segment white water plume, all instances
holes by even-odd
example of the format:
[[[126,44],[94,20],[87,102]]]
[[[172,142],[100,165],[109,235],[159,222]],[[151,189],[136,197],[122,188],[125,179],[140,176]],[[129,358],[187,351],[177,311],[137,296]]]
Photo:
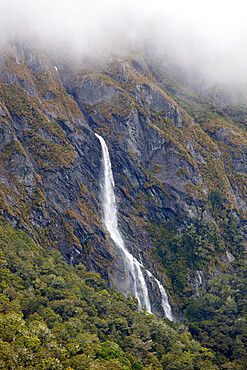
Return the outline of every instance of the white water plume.
[[[161,297],[161,303],[165,318],[166,317],[173,322],[174,319],[172,313],[171,307],[168,300],[168,296],[163,286],[158,279],[154,277],[152,273],[148,270],[146,268],[146,271],[149,277],[150,278],[154,279],[159,289]]]
[[[104,216],[104,223],[106,228],[115,244],[121,249],[124,254],[126,261],[126,267],[132,277],[134,286],[133,287],[134,293],[138,300],[140,309],[144,306],[151,314],[151,307],[148,290],[142,270],[146,271],[147,275],[155,281],[159,289],[161,298],[161,305],[164,312],[164,316],[173,321],[173,317],[171,307],[169,303],[167,294],[164,288],[157,278],[155,278],[149,270],[145,269],[141,263],[129,253],[124,244],[124,242],[118,227],[117,212],[114,190],[114,180],[111,167],[111,163],[107,146],[103,138],[99,135],[95,133],[101,144],[103,156],[104,175],[102,185],[102,192]]]
[[[132,255],[126,248],[118,227],[117,212],[114,190],[114,181],[111,167],[111,163],[107,146],[103,138],[99,135],[95,133],[96,137],[99,139],[102,149],[103,156],[104,176],[102,184],[102,196],[103,200],[104,220],[105,228],[106,228],[115,244],[121,249],[124,254],[126,262],[126,267],[132,277],[134,285],[133,288],[134,293],[138,300],[139,304],[139,308],[145,307],[147,311],[151,313],[151,308],[147,286],[142,271],[142,266]]]
[[[159,288],[161,296],[162,302],[162,307],[164,312],[165,318],[166,316],[169,320],[173,321],[173,317],[171,307],[168,301],[168,297],[166,292],[163,286],[159,281],[159,280],[155,278],[155,280]]]

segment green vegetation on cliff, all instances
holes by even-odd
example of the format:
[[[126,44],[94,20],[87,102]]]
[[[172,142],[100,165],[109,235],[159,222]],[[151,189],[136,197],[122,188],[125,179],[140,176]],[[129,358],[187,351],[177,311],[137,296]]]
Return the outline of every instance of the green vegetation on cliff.
[[[32,56],[30,66],[24,59],[17,63],[16,57],[6,57],[0,68],[0,219],[2,223],[0,227],[0,368],[7,369],[217,369],[246,369],[247,347],[246,328],[246,279],[245,250],[242,228],[246,219],[246,105],[228,104],[221,109],[211,96],[201,97],[182,81],[176,81],[165,72],[153,74],[143,58],[133,55],[102,62],[95,69],[87,66],[76,72],[60,66],[59,72],[42,53],[28,49],[24,52]],[[101,153],[94,132],[100,132],[108,144],[114,172],[121,230],[133,252],[142,256],[143,262],[166,286],[175,313],[180,313],[190,332],[182,324],[168,323],[146,313],[137,311],[137,302],[131,297],[125,298],[117,291],[108,289],[107,284],[95,273],[85,269],[99,271],[105,276],[115,276],[119,267],[114,247],[108,237],[100,218],[99,178]],[[65,261],[82,262],[75,267],[63,263],[59,252],[39,247],[61,249]],[[28,231],[39,244],[35,244],[25,233],[17,228]]]
[[[247,281],[247,267],[245,263],[238,262],[234,267],[234,273],[215,276],[208,281],[207,288],[201,288],[198,293],[198,296],[190,298],[185,311],[186,317],[189,322],[189,328],[194,338],[199,340],[202,345],[212,350],[216,355],[217,363],[221,368],[240,369],[247,369],[247,295],[246,291]]]
[[[136,299],[126,298],[116,291],[108,289],[105,282],[94,272],[86,272],[84,266],[80,265],[75,268],[62,262],[60,252],[45,250],[36,244],[23,232],[5,225],[0,225],[0,293],[1,297],[0,312],[0,369],[93,369],[179,369],[215,369],[213,353],[205,348],[192,338],[184,325],[171,323],[167,320],[163,321],[145,312],[138,312]]]
[[[199,340],[201,344],[214,352],[216,356],[216,362],[220,369],[247,369],[247,293],[246,289],[247,279],[247,268],[245,256],[245,243],[233,213],[227,211],[223,206],[219,191],[214,191],[210,196],[210,204],[215,219],[220,219],[220,231],[213,222],[202,219],[197,219],[181,232],[177,231],[174,222],[163,226],[151,224],[147,227],[155,242],[157,255],[165,269],[174,291],[173,296],[177,296],[176,300],[184,314],[184,318],[194,339]],[[190,278],[196,276],[198,281]],[[227,253],[223,254],[226,247]]]

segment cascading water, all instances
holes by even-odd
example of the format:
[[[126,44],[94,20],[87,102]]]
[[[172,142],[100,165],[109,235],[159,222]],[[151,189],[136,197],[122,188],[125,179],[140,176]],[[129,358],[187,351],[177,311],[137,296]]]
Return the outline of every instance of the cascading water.
[[[155,278],[149,270],[146,270],[147,274],[148,274],[149,278],[153,279],[156,283],[159,289],[161,297],[161,303],[165,318],[166,317],[173,322],[174,319],[172,313],[171,307],[169,303],[167,294],[163,286],[157,278]]]
[[[168,301],[168,297],[166,292],[163,286],[159,281],[159,280],[155,278],[155,280],[159,288],[161,296],[162,302],[162,307],[164,312],[165,318],[166,316],[169,320],[173,321],[173,317],[171,307]]]
[[[97,134],[95,134],[99,140],[101,144],[103,156],[104,174],[104,180],[102,186],[103,207],[104,211],[104,224],[110,235],[115,244],[121,249],[125,256],[126,260],[128,264],[127,266],[132,277],[134,282],[134,293],[137,298],[139,303],[139,307],[145,307],[149,313],[151,310],[150,302],[147,288],[140,264],[126,249],[118,228],[117,213],[117,209],[115,199],[114,188],[114,181],[111,167],[111,163],[107,146],[103,138]]]
[[[162,306],[165,316],[172,320],[172,315],[171,310],[165,290],[159,281],[147,270],[143,266],[138,260],[131,255],[126,248],[118,227],[117,212],[114,190],[114,180],[111,167],[111,163],[107,146],[103,138],[95,132],[96,137],[99,139],[101,145],[103,156],[104,176],[102,184],[102,192],[104,216],[104,223],[106,228],[115,244],[120,248],[124,255],[126,260],[126,267],[132,278],[133,282],[133,288],[134,294],[137,298],[139,303],[139,308],[145,307],[151,314],[151,306],[147,287],[142,270],[145,270],[149,277],[152,277],[157,283],[161,296],[162,302]]]

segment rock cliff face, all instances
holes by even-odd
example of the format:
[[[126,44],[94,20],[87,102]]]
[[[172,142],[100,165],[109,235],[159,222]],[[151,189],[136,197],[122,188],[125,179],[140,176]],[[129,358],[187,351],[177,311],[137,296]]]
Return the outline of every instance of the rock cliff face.
[[[121,257],[103,227],[99,180],[101,175],[101,148],[94,131],[104,137],[109,148],[115,181],[115,189],[119,211],[119,224],[127,246],[134,256],[157,276],[172,295],[172,283],[155,255],[155,241],[150,232],[150,225],[165,225],[173,221],[180,232],[193,220],[204,216],[214,224],[219,223],[209,205],[210,194],[217,189],[227,210],[234,212],[239,225],[243,225],[247,212],[246,195],[246,131],[228,115],[211,104],[211,110],[198,98],[185,96],[183,103],[178,92],[172,98],[165,87],[153,74],[143,58],[133,55],[112,59],[92,65],[84,64],[77,68],[59,60],[54,67],[51,59],[33,46],[14,44],[6,51],[2,52],[0,63],[0,183],[1,217],[12,226],[26,229],[34,239],[45,247],[60,249],[67,262],[84,263],[88,268],[97,271],[112,284],[123,290],[125,276]],[[191,286],[199,286],[198,280],[203,280],[200,272],[196,272]],[[204,117],[195,114],[200,102]]]

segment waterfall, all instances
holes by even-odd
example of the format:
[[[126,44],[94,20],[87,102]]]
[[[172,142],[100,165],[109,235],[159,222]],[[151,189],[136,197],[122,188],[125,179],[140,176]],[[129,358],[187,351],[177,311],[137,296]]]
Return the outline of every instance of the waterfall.
[[[161,303],[165,318],[166,317],[173,322],[174,319],[172,313],[171,307],[169,303],[167,294],[163,286],[158,279],[154,277],[152,273],[148,270],[146,268],[147,275],[148,273],[149,278],[152,278],[156,283],[159,289],[161,297]]]
[[[134,283],[134,293],[138,300],[139,304],[139,308],[145,307],[147,311],[151,313],[151,309],[148,291],[142,271],[140,263],[128,252],[126,248],[118,227],[117,212],[114,190],[114,181],[111,167],[111,163],[107,146],[103,138],[97,134],[95,134],[99,140],[101,144],[103,156],[104,173],[104,177],[102,187],[103,208],[104,212],[104,223],[106,228],[115,244],[121,249],[124,254],[131,277],[132,276]]]
[[[163,286],[159,281],[159,280],[155,278],[155,280],[159,288],[161,296],[162,302],[162,307],[164,312],[165,318],[166,316],[169,320],[173,321],[173,317],[171,309],[171,307],[168,301],[168,297],[166,292]]]
[[[126,263],[126,267],[133,281],[133,288],[134,294],[138,300],[139,308],[145,307],[151,314],[151,306],[147,287],[144,276],[142,271],[145,270],[149,277],[152,277],[157,283],[160,293],[162,301],[162,306],[165,316],[172,320],[171,308],[169,304],[167,295],[164,288],[158,280],[147,270],[143,266],[138,260],[130,254],[126,248],[118,227],[117,210],[114,191],[114,180],[112,172],[110,158],[107,146],[103,138],[95,132],[96,137],[99,139],[101,145],[103,156],[104,175],[102,185],[102,194],[104,217],[103,221],[106,229],[109,233],[113,241],[121,250],[125,257]]]

